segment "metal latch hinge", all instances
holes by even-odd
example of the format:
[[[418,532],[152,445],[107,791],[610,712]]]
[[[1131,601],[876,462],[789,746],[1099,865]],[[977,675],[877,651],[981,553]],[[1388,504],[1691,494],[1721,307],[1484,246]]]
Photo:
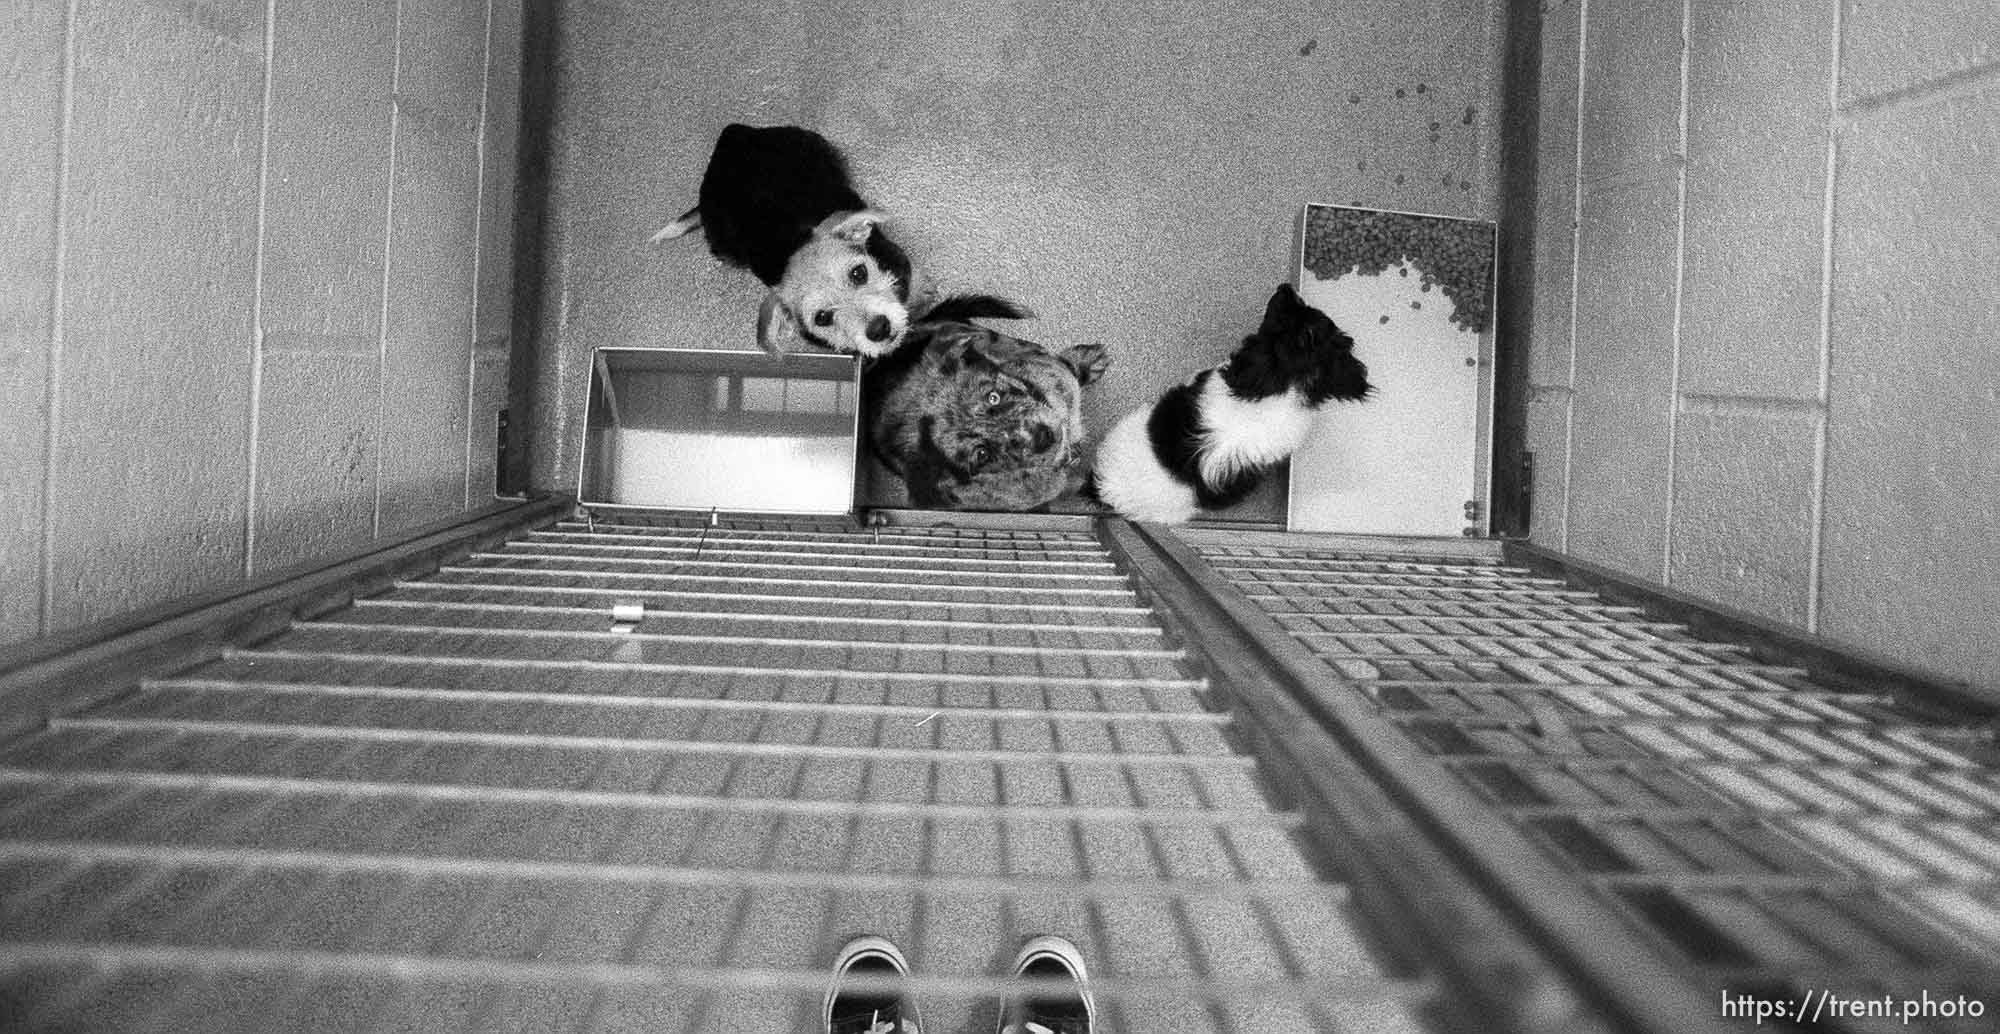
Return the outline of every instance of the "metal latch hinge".
[[[1517,486],[1518,499],[1517,518],[1520,533],[1525,534],[1532,528],[1533,504],[1535,477],[1534,454],[1525,450],[1521,455],[1520,466],[1520,473]]]

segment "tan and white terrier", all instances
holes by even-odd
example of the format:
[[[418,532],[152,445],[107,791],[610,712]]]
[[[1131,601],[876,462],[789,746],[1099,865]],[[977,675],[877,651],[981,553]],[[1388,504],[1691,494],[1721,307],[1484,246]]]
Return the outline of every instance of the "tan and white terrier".
[[[829,141],[809,130],[790,126],[758,128],[733,123],[722,130],[702,181],[697,205],[653,235],[654,242],[678,238],[700,227],[717,259],[751,271],[771,289],[759,307],[757,343],[775,356],[795,339],[829,349],[871,357],[886,355],[900,344],[909,323],[911,265],[906,254],[882,231],[882,214],[868,206],[852,186],[843,156]]]

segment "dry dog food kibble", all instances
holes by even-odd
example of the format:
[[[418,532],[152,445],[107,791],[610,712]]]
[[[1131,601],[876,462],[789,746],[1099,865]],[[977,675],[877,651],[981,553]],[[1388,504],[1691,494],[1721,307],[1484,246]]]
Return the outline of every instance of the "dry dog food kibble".
[[[1468,331],[1482,332],[1489,328],[1491,314],[1490,299],[1493,270],[1494,227],[1489,223],[1324,206],[1310,206],[1304,235],[1305,267],[1323,280],[1355,273],[1374,276],[1406,262],[1420,270],[1423,291],[1436,284],[1454,304],[1453,323]]]

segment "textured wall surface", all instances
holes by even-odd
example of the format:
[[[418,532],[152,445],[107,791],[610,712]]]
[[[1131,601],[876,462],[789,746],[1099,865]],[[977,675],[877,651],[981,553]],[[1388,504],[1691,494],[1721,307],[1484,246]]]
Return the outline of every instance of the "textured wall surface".
[[[1530,438],[1537,460],[1534,538],[1559,549],[1999,692],[2000,644],[1990,617],[2000,605],[2000,566],[1991,539],[2000,519],[2000,314],[1991,287],[2000,274],[2000,162],[2000,8],[1977,0],[1777,0],[1767,3],[1554,0],[1545,3]]]
[[[846,149],[864,195],[891,214],[893,232],[942,289],[1002,292],[1039,313],[1020,334],[1057,345],[1102,340],[1114,356],[1109,376],[1091,389],[1085,417],[1093,432],[1229,351],[1253,328],[1274,285],[1290,277],[1301,205],[1318,201],[1492,219],[1497,202],[1496,85],[1502,7],[1497,0],[1327,5],[1288,0],[1205,6],[1155,0],[1117,5],[1038,0],[687,6],[625,0],[563,7],[551,237],[537,384],[535,484],[574,488],[589,348],[640,345],[751,347],[760,285],[748,273],[719,266],[696,238],[648,249],[649,233],[690,206],[716,133],[728,122],[807,124]]]
[[[21,642],[338,552],[491,500],[494,411],[503,403],[520,7],[508,0],[402,3],[395,0],[205,0],[168,4],[32,0],[0,12],[0,62],[11,97],[0,111],[0,187],[6,218],[0,225],[0,540],[0,645]]]
[[[64,3],[58,0],[11,4],[0,8],[0,72],[11,97],[0,108],[0,171],[0,200],[6,218],[0,220],[0,348],[0,470],[0,609],[0,641],[24,638],[39,629],[42,602],[49,391],[54,311],[56,212],[61,148]]]

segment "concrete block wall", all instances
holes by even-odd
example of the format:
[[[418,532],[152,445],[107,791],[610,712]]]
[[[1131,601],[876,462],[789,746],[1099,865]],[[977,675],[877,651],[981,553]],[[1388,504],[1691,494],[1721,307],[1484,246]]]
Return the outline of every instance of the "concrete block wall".
[[[15,644],[318,559],[491,502],[496,411],[504,404],[511,290],[511,236],[521,11],[515,0],[198,0],[169,4],[82,0],[21,0],[0,10],[0,67],[8,93],[0,123],[0,422],[0,646]]]
[[[1106,342],[1113,367],[1087,395],[1086,424],[1095,431],[1229,352],[1253,329],[1273,286],[1291,277],[1300,208],[1315,201],[1484,218],[1497,215],[1502,0],[1328,4],[1283,0],[1221,5],[998,0],[675,5],[623,0],[560,6],[547,262],[535,381],[535,485],[574,490],[590,348],[602,346],[751,347],[760,285],[748,273],[717,265],[697,238],[647,248],[649,233],[690,206],[718,130],[730,122],[810,125],[846,149],[864,195],[890,214],[893,232],[940,287],[1014,296],[1040,314],[1018,333],[1048,343]],[[1283,496],[1269,495],[1248,516],[1277,517]]]
[[[2000,642],[1990,616],[2000,609],[2000,347],[2000,314],[1991,286],[2000,276],[2000,161],[2000,8],[1980,0],[1779,0],[1751,5],[1718,0],[1544,0],[1528,446],[1536,460],[1533,538],[1552,547],[2000,693]]]

